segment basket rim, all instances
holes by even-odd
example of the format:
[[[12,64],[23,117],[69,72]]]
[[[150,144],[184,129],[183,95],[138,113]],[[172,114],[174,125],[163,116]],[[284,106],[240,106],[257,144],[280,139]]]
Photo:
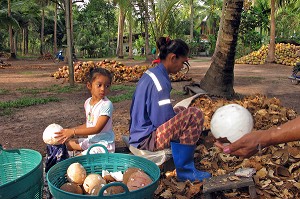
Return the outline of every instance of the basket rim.
[[[60,189],[50,181],[49,177],[56,168],[61,168],[59,167],[63,164],[69,164],[76,162],[80,162],[84,159],[95,158],[102,156],[107,156],[107,158],[109,157],[118,156],[134,158],[136,160],[143,160],[147,166],[153,166],[153,168],[157,168],[157,173],[155,177],[150,176],[153,180],[152,183],[145,187],[132,191],[129,192],[129,193],[134,194],[142,192],[149,189],[149,187],[155,186],[157,185],[158,187],[158,182],[160,178],[160,170],[158,166],[153,162],[147,159],[142,157],[129,154],[119,153],[109,153],[91,154],[87,153],[86,155],[82,156],[78,156],[67,159],[60,162],[59,162],[49,169],[49,170],[46,175],[47,182],[50,188],[54,189],[56,193],[57,192],[60,192],[74,197],[83,196],[79,194],[75,194],[68,192],[66,192]],[[118,194],[114,194],[114,196],[118,196],[122,195],[127,196],[128,193],[127,194],[126,192]],[[84,167],[88,167],[94,165],[88,163],[83,165]]]
[[[6,187],[16,183],[17,182],[21,181],[31,174],[40,167],[40,166],[42,162],[42,156],[38,151],[31,149],[24,149],[26,148],[18,149],[4,149],[0,148],[0,156],[4,154],[2,153],[20,153],[20,151],[26,152],[30,152],[28,151],[35,153],[39,159],[39,161],[30,171],[15,179],[10,181],[10,182],[5,183],[0,185],[0,188],[6,188]],[[12,163],[14,162],[9,162]],[[2,166],[1,168],[3,168]]]

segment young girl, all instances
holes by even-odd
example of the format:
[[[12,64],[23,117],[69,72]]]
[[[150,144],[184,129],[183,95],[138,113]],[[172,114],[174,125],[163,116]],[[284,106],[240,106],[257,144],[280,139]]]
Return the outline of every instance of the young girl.
[[[80,154],[85,155],[88,148],[92,145],[98,143],[103,144],[107,148],[109,152],[115,152],[115,143],[114,141],[115,137],[112,126],[112,117],[113,107],[112,102],[105,96],[109,93],[112,80],[112,74],[107,70],[103,68],[91,68],[88,76],[87,83],[87,87],[91,94],[91,97],[86,100],[84,104],[85,111],[86,117],[86,123],[82,125],[72,128],[62,130],[56,133],[57,134],[56,138],[60,138],[66,145],[68,150],[71,151],[75,150],[78,151],[84,151]],[[95,147],[89,152],[94,153],[100,153],[104,150],[100,147]],[[74,136],[88,136],[87,138],[83,138],[75,139]]]

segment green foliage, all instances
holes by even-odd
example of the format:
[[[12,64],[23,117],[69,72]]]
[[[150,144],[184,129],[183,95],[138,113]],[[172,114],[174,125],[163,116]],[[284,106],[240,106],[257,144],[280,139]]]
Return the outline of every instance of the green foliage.
[[[74,33],[73,37],[75,52],[84,58],[111,57],[115,55],[118,21],[119,7],[126,7],[125,29],[124,36],[128,36],[128,19],[133,21],[132,31],[134,35],[144,32],[144,1],[136,1],[122,0],[114,1],[116,4],[106,0],[90,0],[85,7],[79,8],[73,2],[73,29]],[[56,1],[19,0],[11,2],[12,17],[7,17],[7,1],[1,1],[0,18],[0,51],[9,51],[9,35],[7,29],[8,24],[14,25],[14,31],[19,52],[23,36],[23,30],[28,30],[28,43],[29,51],[34,56],[39,53],[41,44],[40,38],[41,30],[41,12],[43,8],[45,12],[44,43],[44,52],[49,52],[53,53],[54,27],[54,6],[56,2],[58,6],[57,43],[59,49],[66,46],[64,1]],[[156,1],[149,1],[149,16],[150,49],[155,46],[154,41],[160,36],[164,36],[168,35],[172,38],[181,38],[188,40],[187,35],[190,35],[190,5],[191,1],[169,0],[158,0]],[[260,41],[264,38],[268,39],[270,7],[270,2],[265,0],[257,0],[251,9],[243,12],[242,20],[240,28],[239,40],[238,54],[243,54],[242,48],[245,52],[249,49],[249,51],[254,50],[265,41]],[[200,3],[197,1],[193,1],[194,9],[194,38],[199,43],[200,34],[213,34],[210,36],[210,55],[214,52],[222,8],[223,0],[205,0]],[[300,29],[299,16],[299,1],[286,1],[281,5],[279,0],[276,15],[276,41],[289,40],[293,40],[299,42]],[[134,45],[139,51],[144,44],[144,40],[139,38]],[[200,32],[200,25],[202,21],[206,24],[207,32]],[[127,6],[131,3],[138,3],[137,6]],[[190,43],[191,48],[194,48],[193,43]],[[18,57],[22,54],[17,52]],[[265,43],[270,42],[266,39]]]
[[[57,85],[51,85],[50,87],[38,88],[20,88],[15,91],[28,95],[27,96],[14,100],[2,102],[0,102],[0,116],[11,114],[13,113],[13,109],[31,106],[53,102],[57,102],[61,100],[61,99],[52,96],[58,93],[67,93],[79,91],[84,90],[82,89],[86,87],[85,86],[81,84],[77,84],[79,85],[72,86],[66,85],[67,86]],[[0,95],[10,94],[10,91],[6,89],[0,89]],[[49,93],[50,96],[43,98],[37,97],[37,94],[41,94],[42,93]]]
[[[138,54],[142,53],[141,52],[141,48],[145,46],[145,39],[141,36],[139,36],[138,39],[136,39],[134,43],[134,47],[132,48],[136,48],[138,50]]]
[[[293,9],[287,7],[284,9],[280,9],[277,18],[279,18],[281,19],[277,21],[276,26],[276,42],[278,43],[282,41],[290,41],[290,40],[300,43],[300,23],[299,18],[300,20],[299,11],[297,12],[293,11]],[[288,24],[290,28],[286,28]]]
[[[42,104],[45,104],[49,102],[56,102],[60,101],[59,99],[54,97],[42,98],[41,98],[24,97],[16,100],[8,101],[4,102],[0,102],[0,108],[4,109],[5,108],[20,108],[25,107]]]
[[[84,9],[75,11],[73,21],[74,19],[74,38],[76,41],[75,45],[83,52],[85,57],[105,57],[110,56],[114,53],[115,45],[112,41],[116,35],[117,29],[117,22],[115,14],[115,7],[111,4],[106,1],[102,0],[91,0]]]
[[[172,89],[171,91],[171,95],[184,95],[185,93],[181,90],[176,90]]]
[[[16,89],[22,93],[31,94],[36,94],[48,92],[59,93],[69,93],[74,91],[78,91],[82,89],[83,87],[83,85],[79,85],[71,86],[67,85],[67,86],[56,85],[52,85],[52,86],[44,88],[22,88]]]
[[[189,44],[190,50],[190,54],[191,56],[196,55],[197,55],[201,52],[209,52],[210,50],[211,45],[210,42],[202,40],[201,40],[197,39],[199,40],[187,41],[188,46]]]
[[[210,34],[212,35],[208,35],[208,39],[210,43],[209,54],[212,55],[214,53],[216,45],[217,37],[216,35]]]
[[[0,95],[8,94],[9,92],[9,90],[5,89],[0,89]]]
[[[237,58],[245,55],[252,51],[257,50],[259,49],[262,43],[262,36],[259,32],[255,31],[259,28],[262,28],[263,25],[267,23],[268,19],[268,15],[266,15],[260,12],[258,8],[254,7],[252,7],[248,10],[244,10],[242,13],[241,22],[239,29],[239,33],[238,44],[236,51],[236,56]]]
[[[135,90],[135,86],[123,85],[112,85],[111,90],[114,91],[120,92],[119,94],[112,96],[108,96],[109,99],[114,103],[115,103],[126,100],[131,100],[134,92]]]
[[[41,104],[45,104],[51,102],[57,102],[61,100],[55,97],[39,98],[28,97],[24,97],[16,100],[13,100],[4,102],[0,102],[0,116],[2,116],[7,115],[12,113],[12,109],[15,108],[20,108],[32,106]]]
[[[112,95],[114,96],[108,96],[109,99],[114,103],[115,103],[126,100],[131,100],[134,93],[136,87],[131,85],[112,85],[111,87],[111,91],[118,92],[120,93],[116,94]],[[180,90],[181,91],[172,89],[171,94],[174,95],[184,95],[184,92]]]

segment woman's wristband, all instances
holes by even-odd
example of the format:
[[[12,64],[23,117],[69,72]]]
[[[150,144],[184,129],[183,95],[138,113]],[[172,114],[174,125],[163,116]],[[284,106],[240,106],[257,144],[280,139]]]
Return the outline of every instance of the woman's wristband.
[[[75,134],[76,128],[74,128],[73,131],[73,137],[75,137],[76,133]]]

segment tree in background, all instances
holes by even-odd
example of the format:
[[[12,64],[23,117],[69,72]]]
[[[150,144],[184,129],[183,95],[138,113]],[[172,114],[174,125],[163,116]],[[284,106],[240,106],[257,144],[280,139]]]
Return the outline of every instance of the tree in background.
[[[267,29],[269,22],[268,17],[269,15],[266,11],[265,13],[260,11],[257,7],[251,5],[248,7],[246,9],[244,4],[244,9],[242,13],[240,26],[239,27],[239,31],[237,52],[237,56],[239,57],[249,53],[255,50],[257,50],[261,47],[263,38],[262,35],[262,29],[267,30]]]
[[[116,47],[114,39],[117,35],[117,22],[115,12],[115,8],[112,3],[107,2],[103,0],[90,0],[88,4],[83,8],[79,10],[75,9],[73,14],[74,26],[74,34],[75,48],[82,52],[82,57],[98,57],[111,56],[116,53],[114,51]]]
[[[16,51],[14,39],[13,40],[14,35],[13,31],[12,24],[8,24],[9,30],[10,51],[10,57],[11,59],[15,59],[16,57]],[[10,19],[11,17],[11,1],[9,0],[7,2],[7,15]]]
[[[270,24],[270,40],[268,54],[266,58],[265,62],[270,63],[275,63],[275,0],[270,0],[271,2],[271,7]]]
[[[238,31],[240,23],[242,10],[243,10],[243,0],[224,0],[220,25],[217,42],[214,54],[212,57],[212,62],[209,68],[204,77],[200,82],[200,87],[211,94],[231,98],[235,96],[235,92],[233,88],[234,78],[234,65],[236,48],[238,36]]]

